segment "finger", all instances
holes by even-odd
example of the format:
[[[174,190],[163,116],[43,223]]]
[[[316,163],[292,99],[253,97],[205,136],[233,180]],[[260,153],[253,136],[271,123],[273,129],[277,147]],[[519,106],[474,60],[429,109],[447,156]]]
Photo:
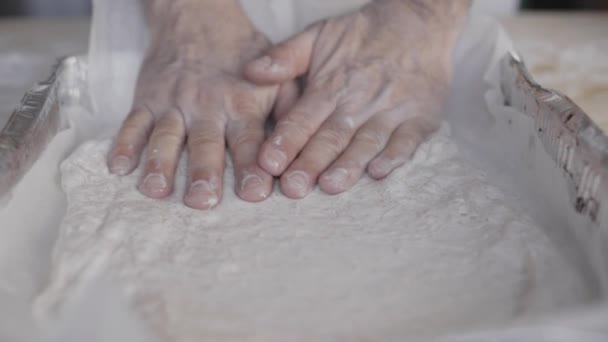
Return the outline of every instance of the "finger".
[[[317,133],[313,136],[297,158],[290,166],[281,179],[281,188],[284,194],[291,198],[297,199],[305,197],[312,189],[321,173],[334,162],[347,147],[356,131],[363,123],[367,118],[361,115],[357,115],[353,116],[351,111],[347,112],[340,108],[329,117],[323,124]]]
[[[187,145],[189,153],[188,178],[187,191],[183,202],[188,206],[195,209],[206,210],[213,208],[219,203],[222,197],[222,190],[225,156],[225,122],[221,119],[212,118],[193,122],[189,129]]]
[[[393,170],[404,165],[414,154],[417,149],[428,137],[431,134],[438,129],[439,125],[437,122],[424,119],[411,119],[400,125],[392,135],[385,149],[375,158],[370,163],[367,170],[369,175],[373,178],[379,180],[388,176]]]
[[[266,55],[248,64],[245,69],[246,77],[251,81],[261,85],[276,84],[283,83],[301,76],[307,72],[311,63],[313,48],[320,28],[319,24],[312,27],[290,39],[271,48]]]
[[[353,187],[363,174],[369,162],[375,157],[384,149],[388,142],[392,132],[395,130],[396,124],[388,118],[380,116],[369,121],[358,130],[347,149],[344,152],[319,178],[319,186],[321,190],[329,194],[337,194],[348,190]]]
[[[154,116],[143,106],[132,111],[123,123],[108,157],[108,166],[111,173],[123,176],[132,172],[138,165],[140,156],[146,144],[148,137],[154,126]]]
[[[276,121],[281,120],[290,111],[297,101],[300,95],[300,90],[299,86],[296,81],[291,81],[281,85],[278,93],[274,111],[274,117]]]
[[[227,135],[228,145],[231,152],[235,173],[235,190],[238,196],[246,201],[253,202],[257,202],[262,201],[268,197],[272,190],[273,177],[262,169],[257,164],[257,155],[260,147],[264,139],[264,121],[255,119],[257,120],[243,121],[236,120],[228,124]]]
[[[172,192],[177,165],[182,151],[185,137],[185,129],[183,117],[179,111],[173,110],[168,110],[157,122],[150,137],[145,154],[144,165],[144,169],[139,187],[140,191],[145,195],[151,198],[162,198],[168,196]]]
[[[281,175],[288,166],[295,158],[313,135],[327,118],[335,110],[335,102],[324,99],[323,97],[312,93],[305,94],[294,106],[288,114],[278,122],[273,132],[267,141],[262,145],[258,161],[259,165],[266,171],[272,175],[277,176]]]

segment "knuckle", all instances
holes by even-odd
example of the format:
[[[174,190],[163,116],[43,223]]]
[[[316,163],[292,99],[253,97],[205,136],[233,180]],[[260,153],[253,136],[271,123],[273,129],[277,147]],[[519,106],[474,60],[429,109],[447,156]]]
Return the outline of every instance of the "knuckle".
[[[189,135],[188,140],[191,145],[223,145],[223,140],[222,142],[217,134],[202,134],[200,133],[198,134]]]
[[[182,119],[181,115],[174,112],[173,114],[163,116],[162,118],[158,120],[157,125],[160,129],[165,129],[175,131],[183,130],[184,126],[183,117]]]
[[[224,145],[224,138],[222,134],[219,130],[211,129],[204,129],[200,130],[193,130],[188,136],[188,141],[189,145],[199,146],[202,145]]]
[[[344,117],[342,118],[330,119],[327,123],[326,127],[327,131],[331,132],[334,138],[342,142],[350,140],[351,137],[354,132],[354,123],[352,118],[348,117]]]
[[[148,129],[152,125],[142,122],[141,122],[130,120],[126,120],[122,126],[121,131],[125,133],[126,134],[131,134],[132,132],[136,132],[141,130],[144,129]]]
[[[150,131],[150,127],[146,127],[144,130],[141,126],[133,125],[128,125],[126,124],[121,127],[116,140],[116,145],[125,144],[132,144],[140,140],[145,140],[145,139]]]
[[[130,112],[127,118],[128,121],[146,121],[151,120],[153,119],[153,115],[147,110],[145,105],[143,106],[138,106]]]
[[[263,136],[257,132],[253,131],[242,131],[244,132],[235,133],[232,138],[232,146],[257,146],[260,142]]]
[[[347,81],[346,83],[347,76],[340,69],[337,71],[326,71],[322,70],[312,79],[306,84],[306,92],[312,95],[322,101],[327,102],[333,102],[339,99],[347,93]]]
[[[337,132],[344,135],[347,135],[351,133],[353,129],[351,126],[355,126],[352,118],[348,116],[344,115],[333,115],[325,122],[324,127],[329,130]]]
[[[223,86],[220,80],[206,78],[199,81],[196,87],[195,96],[195,100],[185,96],[180,99],[184,104],[188,104],[191,106],[216,106],[221,105],[221,100],[223,95],[225,91],[225,86]]]
[[[174,142],[183,140],[184,133],[184,129],[182,125],[178,122],[174,122],[162,121],[164,122],[159,122],[155,128],[150,140],[156,140],[166,142]]]
[[[142,127],[147,128],[153,124],[154,120],[153,115],[144,110],[133,110],[127,117],[124,122],[122,126],[125,130],[135,129],[140,130]]]
[[[349,135],[344,132],[345,131],[330,129],[326,129],[319,132],[317,139],[318,143],[322,145],[324,149],[330,151],[335,152],[339,152],[345,148],[349,141]]]
[[[219,118],[209,117],[203,117],[193,121],[189,127],[190,134],[204,133],[205,134],[222,134],[225,122]]]
[[[230,109],[230,112],[239,114],[244,115],[257,115],[262,114],[267,111],[265,107],[265,103],[269,102],[259,94],[253,93],[249,91],[236,90],[238,91],[232,91],[232,94],[226,96],[225,101],[226,106],[225,107]]]
[[[183,141],[182,135],[172,131],[158,131],[152,136],[151,140],[153,141],[157,141],[163,144],[173,143],[173,144],[177,143],[181,143],[182,139]]]
[[[311,120],[305,120],[304,114],[300,115],[293,115],[293,112],[292,115],[289,115],[278,123],[277,122],[276,131],[280,132],[288,137],[305,137],[310,135],[314,132],[315,128],[312,124]]]
[[[386,150],[384,154],[384,158],[389,161],[395,161],[403,159],[417,144],[410,140],[404,140],[402,141],[396,141],[390,144]]]
[[[385,144],[386,138],[386,132],[381,132],[377,130],[371,129],[367,129],[360,131],[357,135],[355,139],[362,143],[362,144],[371,146],[377,149],[381,148]]]
[[[242,167],[242,165],[256,163],[257,152],[258,150],[257,146],[247,145],[239,145],[241,146],[231,148],[230,151],[234,167],[237,168]]]
[[[343,95],[339,96],[340,100],[339,105],[341,112],[348,114],[352,114],[360,112],[368,104],[363,100],[366,96],[358,89],[349,88],[348,90],[343,90]]]
[[[399,130],[394,133],[394,140],[397,141],[400,146],[405,146],[403,145],[408,144],[411,142],[417,142],[422,140],[424,136],[422,132],[417,129],[412,128],[405,129]]]

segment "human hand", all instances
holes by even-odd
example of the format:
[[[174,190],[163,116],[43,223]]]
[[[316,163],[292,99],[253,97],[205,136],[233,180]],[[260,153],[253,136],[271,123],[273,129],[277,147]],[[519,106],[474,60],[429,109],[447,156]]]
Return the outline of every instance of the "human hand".
[[[278,97],[279,106],[290,106],[297,93],[295,86],[255,85],[243,78],[242,70],[245,63],[257,57],[270,46],[269,41],[252,26],[236,0],[156,0],[148,2],[147,15],[152,27],[152,43],[139,75],[133,109],[124,122],[108,158],[110,171],[119,175],[129,174],[138,166],[141,154],[143,170],[139,188],[144,195],[153,198],[164,198],[173,192],[176,168],[185,144],[188,152],[188,183],[184,203],[192,208],[209,209],[218,204],[222,197],[225,148],[227,143],[234,163],[237,195],[248,201],[262,201],[272,192],[272,175],[257,166],[256,157],[265,136],[264,125]]]
[[[334,194],[348,190],[358,181],[365,171],[373,178],[382,179],[407,161],[423,141],[438,128],[443,103],[448,91],[451,77],[451,55],[463,19],[471,2],[467,0],[445,1],[377,0],[356,12],[317,23],[299,35],[270,49],[265,56],[249,64],[246,69],[246,76],[258,85],[276,85],[304,76],[305,86],[301,97],[290,110],[280,116],[274,132],[262,146],[258,162],[267,173],[281,177],[281,190],[291,198],[304,198],[317,182],[323,191]]]

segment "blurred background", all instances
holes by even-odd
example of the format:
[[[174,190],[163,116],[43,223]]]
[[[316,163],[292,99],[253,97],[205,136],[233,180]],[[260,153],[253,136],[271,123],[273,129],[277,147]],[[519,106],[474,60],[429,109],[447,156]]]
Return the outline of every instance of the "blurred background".
[[[91,11],[91,0],[0,0],[0,16],[73,16],[90,15]],[[544,10],[550,9],[555,10],[575,10],[608,9],[608,0],[507,0],[495,1],[481,0],[481,2],[487,2],[489,6],[495,6],[499,7],[512,1],[519,1],[521,8],[533,10],[535,9]]]
[[[89,15],[91,12],[91,0],[0,0],[0,16],[76,16]]]

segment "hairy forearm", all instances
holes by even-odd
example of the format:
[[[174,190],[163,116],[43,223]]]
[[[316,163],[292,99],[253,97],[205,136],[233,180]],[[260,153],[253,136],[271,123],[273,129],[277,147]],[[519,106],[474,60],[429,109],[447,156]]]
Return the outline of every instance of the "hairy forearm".
[[[446,24],[459,23],[462,18],[465,17],[472,5],[473,0],[374,0],[375,3],[388,6],[400,6],[404,12],[412,12],[416,14],[422,19],[428,21],[441,21]]]
[[[180,46],[187,42],[198,43],[218,35],[227,36],[235,36],[249,29],[251,25],[238,0],[142,0],[153,43],[159,40],[166,44],[171,44],[173,40],[177,40]]]
[[[407,27],[410,32],[424,33],[428,40],[436,43],[435,46],[450,46],[454,45],[461,30],[465,19],[472,5],[473,0],[373,0],[369,8],[378,19],[378,25],[384,25],[393,32],[401,32],[403,27]],[[407,32],[403,32],[400,34],[407,34]]]
[[[147,23],[151,37],[150,52],[165,55],[169,58],[195,59],[200,57],[201,51],[208,51],[214,49],[229,51],[242,40],[251,39],[252,25],[240,4],[240,0],[140,0],[143,4]]]
[[[158,29],[171,23],[175,25],[181,30],[192,30],[196,24],[205,25],[205,18],[223,18],[230,19],[236,15],[240,15],[242,10],[240,6],[239,0],[141,0],[145,11],[146,17],[151,28]]]
[[[461,16],[466,14],[472,5],[473,0],[399,0],[409,4],[413,7],[427,7],[436,13],[441,15],[454,16]]]

